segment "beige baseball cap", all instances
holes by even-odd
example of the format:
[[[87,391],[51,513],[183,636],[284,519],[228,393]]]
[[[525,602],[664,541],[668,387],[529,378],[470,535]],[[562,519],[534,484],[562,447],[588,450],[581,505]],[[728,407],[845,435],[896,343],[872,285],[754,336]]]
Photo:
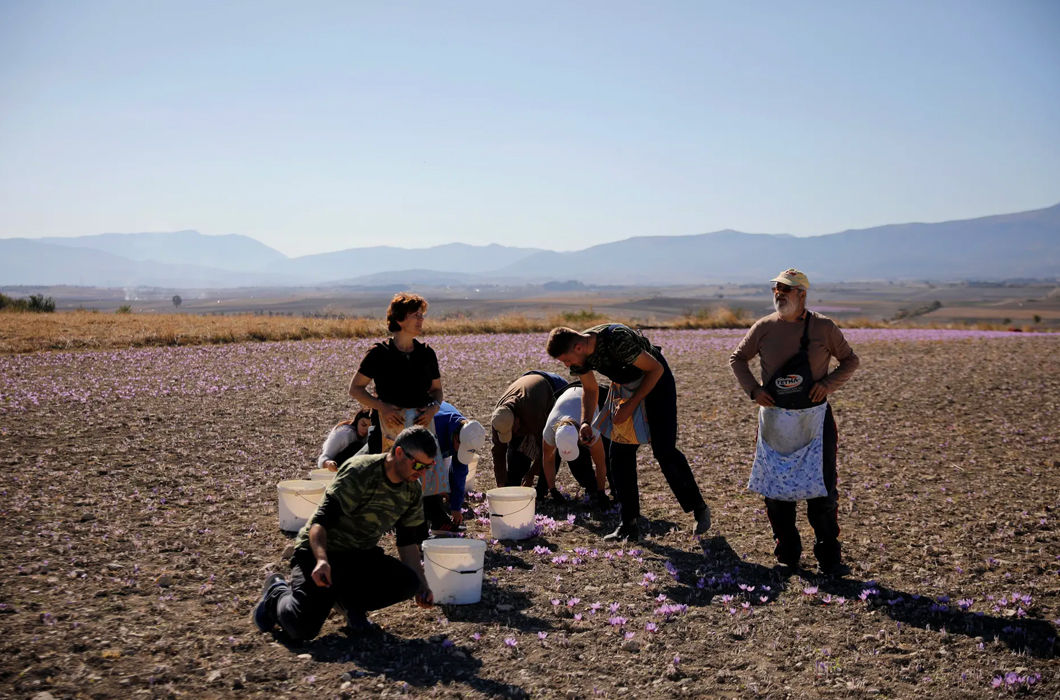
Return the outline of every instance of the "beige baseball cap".
[[[510,407],[506,406],[498,406],[494,411],[491,418],[492,429],[497,433],[498,437],[502,443],[507,443],[511,441],[515,417]]]
[[[771,280],[771,282],[779,282],[794,287],[800,288],[804,290],[808,290],[810,286],[807,276],[800,270],[793,268],[788,268],[782,272],[776,277]]]

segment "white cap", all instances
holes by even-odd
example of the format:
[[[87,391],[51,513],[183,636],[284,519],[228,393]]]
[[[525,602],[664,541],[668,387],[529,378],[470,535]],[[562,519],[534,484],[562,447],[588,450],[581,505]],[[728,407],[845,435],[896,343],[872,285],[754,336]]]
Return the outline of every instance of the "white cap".
[[[579,446],[578,441],[579,437],[577,428],[573,425],[568,423],[558,428],[555,437],[556,446],[562,459],[569,462],[577,458],[579,453]]]
[[[485,440],[485,430],[482,424],[475,420],[471,420],[463,425],[459,434],[460,446],[457,453],[457,461],[465,464],[469,464],[474,454],[484,446]]]

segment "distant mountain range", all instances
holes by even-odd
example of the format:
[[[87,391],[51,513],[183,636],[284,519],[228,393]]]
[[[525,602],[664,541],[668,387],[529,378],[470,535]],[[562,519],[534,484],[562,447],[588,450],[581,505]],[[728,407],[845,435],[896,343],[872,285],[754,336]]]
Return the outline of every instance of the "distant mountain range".
[[[0,239],[0,285],[75,285],[105,287],[147,286],[180,289],[261,286],[394,286],[413,287],[489,284],[518,285],[577,279],[586,284],[674,285],[761,281],[792,265],[820,281],[1057,279],[1060,269],[1060,204],[1045,209],[959,221],[900,224],[807,237],[780,234],[752,234],[729,230],[686,236],[636,237],[570,252],[499,245],[476,246],[458,243],[415,249],[382,246],[353,248],[330,253],[291,258],[245,235],[206,236],[195,231],[87,235],[73,238]]]

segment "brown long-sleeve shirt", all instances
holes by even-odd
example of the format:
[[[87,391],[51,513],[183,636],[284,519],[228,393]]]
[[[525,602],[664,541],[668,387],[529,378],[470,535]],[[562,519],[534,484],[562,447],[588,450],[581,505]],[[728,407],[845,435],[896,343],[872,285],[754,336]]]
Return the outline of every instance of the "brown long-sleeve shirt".
[[[775,312],[758,321],[751,327],[729,359],[730,366],[744,392],[750,397],[762,384],[753,376],[748,362],[757,354],[759,358],[762,382],[766,381],[790,358],[798,352],[803,331],[804,319],[785,321]],[[814,381],[834,390],[847,381],[859,365],[860,361],[847,342],[841,331],[830,318],[815,313],[810,323],[808,354]],[[828,373],[830,357],[834,357],[840,362],[832,374]]]
[[[538,473],[541,468],[541,444],[543,430],[549,414],[554,404],[553,386],[547,378],[539,374],[527,374],[516,379],[498,401],[497,406],[506,406],[511,409],[517,421],[517,427],[513,432],[512,441],[519,445],[524,438],[529,437],[535,443],[531,451],[534,455],[531,468]],[[493,446],[491,451],[496,469],[502,465],[505,474],[507,470],[507,444],[501,442],[495,430],[491,430]]]

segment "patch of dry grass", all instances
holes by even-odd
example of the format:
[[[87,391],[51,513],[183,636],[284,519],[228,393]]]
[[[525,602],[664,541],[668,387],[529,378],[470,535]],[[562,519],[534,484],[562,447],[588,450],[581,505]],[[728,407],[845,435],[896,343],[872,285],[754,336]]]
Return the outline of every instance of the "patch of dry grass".
[[[105,349],[128,347],[218,344],[235,342],[376,337],[388,333],[381,319],[350,318],[314,318],[297,316],[158,314],[108,314],[86,311],[73,311],[47,314],[0,313],[0,353],[8,354],[48,350]],[[543,319],[511,314],[484,319],[457,316],[428,321],[427,332],[434,335],[519,333],[544,332],[558,325],[584,326],[603,321],[558,315]],[[683,319],[666,327],[695,328],[719,327],[716,318],[706,319]],[[627,319],[613,319],[620,322],[636,323]]]
[[[70,311],[44,314],[12,312],[0,313],[0,354],[24,353],[50,350],[109,349],[129,347],[223,344],[236,342],[377,337],[388,334],[382,319],[360,318],[326,318],[276,315],[237,314],[227,315],[101,313],[90,311]],[[561,325],[580,328],[607,321],[621,322],[634,327],[684,329],[747,328],[756,320],[739,311],[722,308],[694,312],[673,320],[656,322],[648,326],[637,320],[605,317],[591,312],[569,312],[542,318],[532,318],[519,314],[506,314],[485,319],[460,316],[429,319],[426,332],[433,335],[488,334],[544,332]],[[973,324],[919,324],[915,327],[1011,330],[1010,326],[982,323]],[[867,318],[841,322],[844,327],[899,327],[892,323]],[[1036,327],[1025,325],[1015,330],[1034,331]]]

